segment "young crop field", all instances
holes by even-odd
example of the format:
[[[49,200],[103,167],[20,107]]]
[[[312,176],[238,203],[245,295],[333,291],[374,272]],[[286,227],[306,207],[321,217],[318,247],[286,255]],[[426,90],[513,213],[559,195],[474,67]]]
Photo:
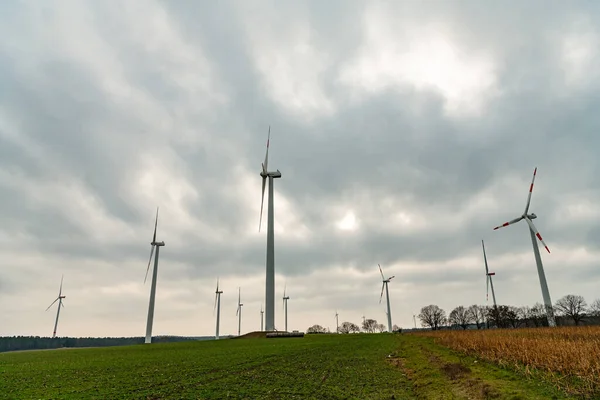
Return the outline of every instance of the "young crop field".
[[[499,330],[436,331],[420,334],[435,338],[438,343],[460,352],[518,370],[528,376],[539,378],[567,392],[589,398],[600,398],[600,326],[592,327],[569,327]]]
[[[570,398],[565,393],[534,377],[527,377],[520,372],[455,352],[423,335],[399,334],[353,334],[345,335],[324,334],[286,339],[253,338],[99,348],[17,352],[0,354],[0,399],[319,399],[557,399]]]

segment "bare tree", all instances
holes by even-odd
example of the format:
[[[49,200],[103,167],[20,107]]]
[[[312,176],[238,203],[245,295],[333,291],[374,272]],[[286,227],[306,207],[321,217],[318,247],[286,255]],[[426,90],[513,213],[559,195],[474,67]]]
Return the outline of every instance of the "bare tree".
[[[508,306],[508,309],[506,310],[506,314],[505,316],[509,325],[513,328],[517,328],[521,326],[524,322],[524,316],[521,308],[519,307],[512,306]]]
[[[592,316],[600,316],[600,299],[596,299],[591,305],[590,304],[589,311]]]
[[[451,325],[457,325],[461,327],[465,330],[467,329],[468,325],[472,323],[472,318],[470,312],[462,306],[458,306],[450,312],[448,320]]]
[[[477,325],[477,329],[481,329],[484,325],[487,313],[485,307],[486,306],[472,305],[467,309],[467,311],[470,315],[471,321],[472,321]]]
[[[380,333],[384,332],[387,329],[385,325],[383,324],[377,324],[376,327],[377,331]]]
[[[377,321],[373,319],[365,319],[362,324],[362,327],[363,331],[370,333],[374,333],[376,331],[377,327]]]
[[[306,332],[308,334],[313,334],[326,333],[327,331],[326,329],[319,325],[314,325],[310,327],[309,327]]]
[[[558,300],[555,305],[555,308],[558,312],[561,315],[572,318],[576,326],[585,318],[585,314],[587,310],[587,304],[585,300],[582,296],[576,295],[566,295]]]
[[[421,322],[422,326],[429,327],[433,330],[438,330],[440,326],[446,322],[446,315],[444,310],[440,308],[436,305],[429,305],[422,308],[420,313],[418,316]]]
[[[357,332],[361,331],[360,330],[360,328],[355,324],[347,321],[342,323],[339,327],[339,332],[345,334]]]
[[[394,332],[398,332],[402,330],[401,329],[398,325],[394,324],[392,328],[393,333]]]
[[[530,320],[534,323],[535,327],[546,326],[547,324],[546,309],[544,305],[538,302],[534,306],[529,309],[530,315],[529,313]]]

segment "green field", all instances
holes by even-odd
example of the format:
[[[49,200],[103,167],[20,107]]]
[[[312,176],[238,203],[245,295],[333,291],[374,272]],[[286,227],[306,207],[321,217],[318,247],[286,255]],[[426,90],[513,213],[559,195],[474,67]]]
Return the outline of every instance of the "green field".
[[[433,343],[433,339],[417,335],[367,334],[345,335],[308,335],[303,338],[275,339],[259,338],[118,347],[17,352],[0,354],[0,399],[222,399],[226,398],[249,399],[548,399],[568,398],[564,394],[535,380],[527,379],[516,372],[462,356]]]

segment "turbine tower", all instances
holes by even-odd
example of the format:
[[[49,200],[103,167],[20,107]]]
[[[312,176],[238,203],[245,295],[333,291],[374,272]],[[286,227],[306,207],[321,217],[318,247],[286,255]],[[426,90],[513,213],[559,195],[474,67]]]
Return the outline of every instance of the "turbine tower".
[[[64,274],[61,277],[61,283],[60,285],[58,297],[51,303],[45,311],[46,311],[51,308],[53,304],[57,301],[59,302],[56,317],[52,338],[55,338],[56,336],[57,327],[60,313],[61,307],[65,307],[62,301],[67,296],[62,295],[62,290]]]
[[[151,243],[151,251],[144,282],[145,284],[154,252],[155,247],[156,249],[156,253],[154,257],[154,264],[151,284],[151,288],[148,312],[145,343],[149,345],[152,341],[152,332],[155,300],[157,276],[158,270],[159,250],[161,246],[165,246],[164,241],[158,242],[156,240],[157,229],[158,213],[158,207],[157,207],[154,231],[153,238]]]
[[[389,294],[388,286],[389,282],[396,276],[392,276],[386,279],[384,276],[380,265],[378,264],[382,279],[382,288],[379,302],[380,304],[382,299],[384,288],[385,288],[387,303],[387,312],[388,328],[388,332],[392,332],[392,325],[391,312]]]
[[[497,309],[497,305],[496,300],[493,284],[492,278],[495,274],[495,272],[489,272],[486,254],[485,249],[484,242],[482,239],[482,244],[484,260],[485,264],[486,272],[486,302],[488,301],[489,293],[489,289],[491,285],[492,297],[493,297],[494,309]]]
[[[274,314],[275,312],[275,271],[274,248],[274,190],[273,186],[275,178],[281,178],[281,174],[279,170],[272,172],[268,172],[268,157],[270,137],[270,125],[269,127],[267,145],[264,163],[262,163],[262,170],[260,174],[262,178],[262,194],[259,227],[259,233],[261,228],[265,189],[267,177],[269,181],[268,204],[268,213],[267,218],[268,222],[267,233],[266,273],[266,293],[265,297],[266,301],[265,316],[266,331],[275,331],[274,321],[275,322]]]
[[[218,340],[219,338],[220,313],[220,295],[224,292],[219,290],[219,281],[217,278],[217,283],[215,299],[215,303],[213,311],[213,315],[214,313],[215,307],[217,312],[216,319],[216,332],[215,339]]]
[[[336,321],[336,333],[339,333],[339,322],[338,315],[339,317],[337,310],[336,311],[335,317]]]
[[[284,307],[285,325],[285,332],[288,332],[288,310],[287,306],[289,298],[289,296],[286,296],[286,285],[284,285],[283,303]]]
[[[238,336],[240,336],[241,332],[241,326],[242,312],[242,308],[243,304],[241,302],[241,288],[238,288],[238,306],[236,312],[236,316],[238,316]]]
[[[261,302],[261,308],[260,312],[261,316],[261,323],[260,327],[261,326],[260,330],[263,331],[264,331],[263,319],[264,317],[264,312],[263,307]]]
[[[530,235],[533,247],[535,260],[537,265],[538,274],[547,316],[548,324],[551,327],[556,327],[551,299],[545,275],[537,241],[536,240],[536,236],[543,245],[549,254],[551,252],[543,240],[541,235],[537,230],[532,221],[533,219],[537,218],[535,213],[528,214],[535,179],[537,171],[537,168],[535,168],[524,213],[519,217],[494,228],[494,230],[525,220],[529,226]]]

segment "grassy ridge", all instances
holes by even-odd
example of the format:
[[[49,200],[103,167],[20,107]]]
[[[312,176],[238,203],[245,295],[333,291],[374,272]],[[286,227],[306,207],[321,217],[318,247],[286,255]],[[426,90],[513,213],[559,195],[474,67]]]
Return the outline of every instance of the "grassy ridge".
[[[250,339],[130,346],[123,347],[40,351],[0,354],[0,399],[206,399],[240,398],[251,399],[470,399],[499,398],[522,399],[562,399],[564,395],[512,371],[456,355],[451,350],[434,343],[434,339],[416,335],[361,334],[357,335],[309,335],[303,338],[285,339]]]

